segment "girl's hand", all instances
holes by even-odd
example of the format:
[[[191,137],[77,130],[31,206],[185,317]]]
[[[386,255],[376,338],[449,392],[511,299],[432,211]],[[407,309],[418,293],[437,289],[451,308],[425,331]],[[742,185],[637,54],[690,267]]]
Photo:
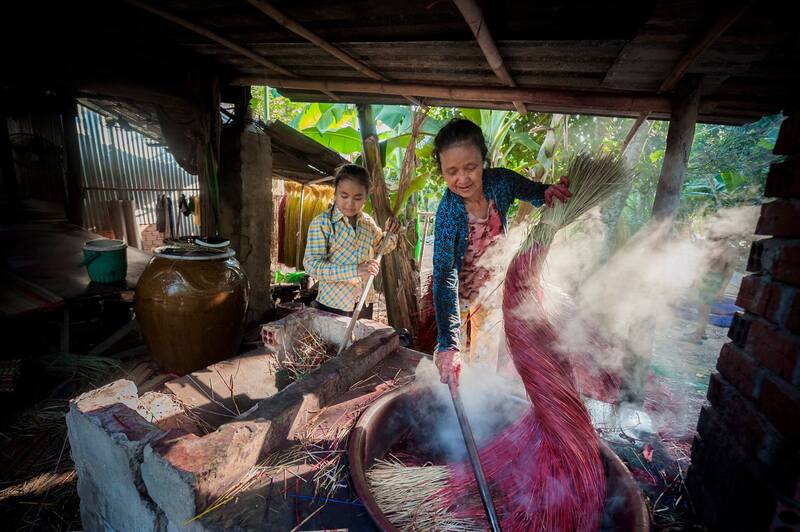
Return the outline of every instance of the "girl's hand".
[[[435,358],[435,363],[439,371],[441,382],[457,388],[460,380],[461,366],[461,359],[460,352],[454,348],[436,353]]]
[[[546,205],[551,208],[554,207],[555,202],[554,199],[556,198],[564,204],[572,194],[569,190],[569,181],[566,176],[562,176],[559,183],[549,186],[544,193],[544,200]]]
[[[391,217],[386,220],[384,228],[386,232],[395,234],[399,233],[401,227],[399,222],[396,217]]]
[[[371,275],[373,276],[377,276],[379,272],[379,264],[377,260],[368,260],[358,264],[357,271],[359,276],[367,277]]]

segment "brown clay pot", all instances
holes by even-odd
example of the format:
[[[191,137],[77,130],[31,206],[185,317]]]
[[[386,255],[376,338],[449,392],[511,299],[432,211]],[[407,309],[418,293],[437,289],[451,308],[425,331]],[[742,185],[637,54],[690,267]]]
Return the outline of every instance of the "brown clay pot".
[[[185,374],[202,368],[235,355],[241,342],[248,300],[249,284],[245,274],[234,257],[233,251],[209,251],[196,248],[166,247],[156,249],[153,257],[140,278],[136,288],[135,309],[140,329],[151,354],[164,371]]]

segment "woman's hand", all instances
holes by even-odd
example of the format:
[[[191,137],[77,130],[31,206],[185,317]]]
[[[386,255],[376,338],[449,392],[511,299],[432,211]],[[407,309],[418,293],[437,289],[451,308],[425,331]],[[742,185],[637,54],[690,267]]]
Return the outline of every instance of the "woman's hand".
[[[376,260],[368,260],[358,264],[357,271],[359,276],[367,277],[371,275],[373,276],[377,276],[379,272],[379,262]]]
[[[564,204],[572,194],[569,190],[569,181],[566,176],[562,176],[559,183],[549,186],[544,193],[544,201],[547,206],[551,208],[554,207],[556,198]]]
[[[460,381],[461,365],[461,359],[460,352],[454,348],[436,353],[435,358],[435,363],[439,371],[441,383],[450,384],[457,387]]]
[[[394,217],[391,217],[386,220],[384,230],[389,233],[395,234],[399,233],[401,227],[398,219]]]

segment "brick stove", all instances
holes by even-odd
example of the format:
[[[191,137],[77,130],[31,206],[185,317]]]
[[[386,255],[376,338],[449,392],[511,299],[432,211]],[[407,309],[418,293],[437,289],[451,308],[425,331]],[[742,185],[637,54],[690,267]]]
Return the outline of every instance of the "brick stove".
[[[140,395],[133,382],[122,379],[72,400],[67,421],[71,452],[77,469],[82,521],[85,530],[116,530],[195,531],[231,529],[224,511],[215,512],[212,519],[191,519],[238,481],[269,452],[293,440],[313,414],[333,404],[387,358],[418,360],[421,354],[399,349],[398,335],[392,328],[369,320],[360,321],[354,333],[355,341],[339,356],[328,361],[301,380],[279,391],[269,370],[270,360],[281,355],[283,347],[291,344],[294,332],[312,330],[328,343],[338,344],[343,338],[349,319],[310,309],[304,309],[263,327],[262,334],[268,345],[169,382],[160,389]],[[225,382],[233,382],[231,392]]]

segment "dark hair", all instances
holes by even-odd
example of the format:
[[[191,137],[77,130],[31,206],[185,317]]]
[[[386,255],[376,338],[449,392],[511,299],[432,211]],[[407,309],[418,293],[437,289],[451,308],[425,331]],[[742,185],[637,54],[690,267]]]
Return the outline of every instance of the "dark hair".
[[[369,194],[371,183],[371,179],[367,170],[362,166],[354,164],[343,164],[337,168],[334,174],[334,188],[336,188],[340,182],[347,179],[351,180],[364,187]]]
[[[441,152],[457,144],[471,144],[478,148],[481,153],[482,160],[486,159],[488,150],[485,141],[481,128],[473,122],[467,119],[461,118],[454,118],[441,128],[435,137],[433,149],[433,155],[441,171],[441,165],[440,156]]]
[[[369,195],[371,183],[371,179],[367,170],[362,166],[354,164],[344,164],[336,168],[334,175],[334,191],[341,181],[349,179],[364,187]],[[329,220],[332,221],[335,204],[335,197],[329,211]],[[332,228],[335,235],[335,225],[332,224]]]

